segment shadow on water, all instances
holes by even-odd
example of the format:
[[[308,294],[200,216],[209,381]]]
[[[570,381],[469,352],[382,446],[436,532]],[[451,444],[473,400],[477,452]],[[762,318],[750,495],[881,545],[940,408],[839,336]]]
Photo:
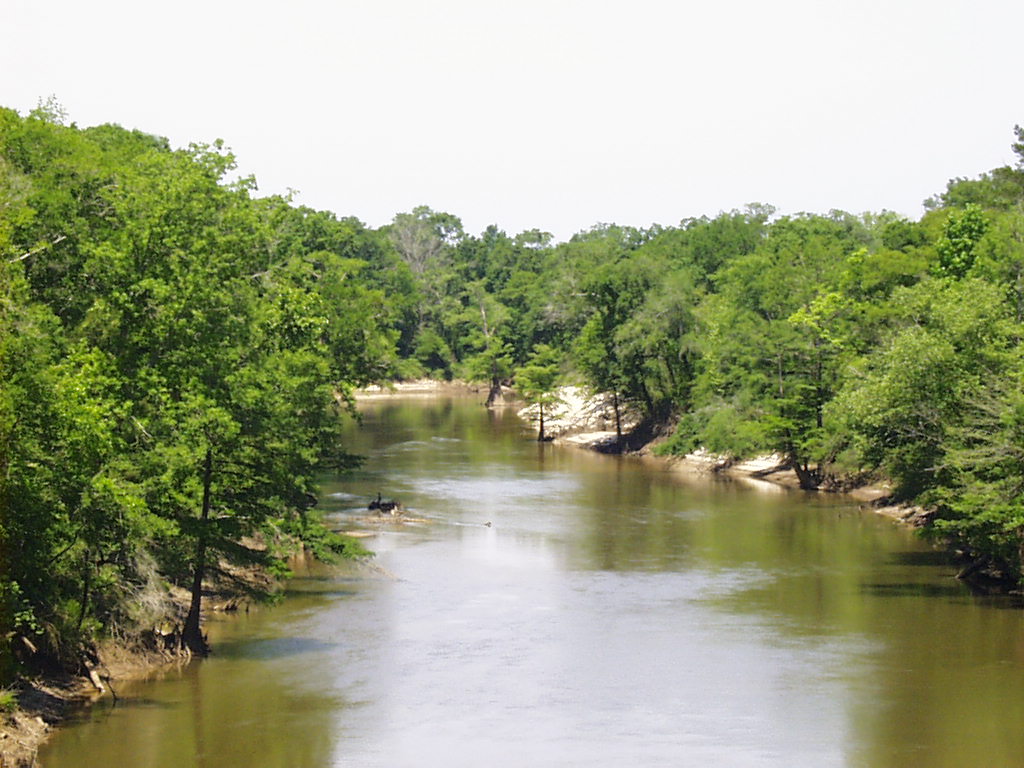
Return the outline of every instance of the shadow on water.
[[[1002,610],[1006,610],[1016,613],[1024,612],[1024,595],[1018,594],[988,594],[975,592],[971,594],[975,603],[988,609]]]
[[[181,703],[177,701],[163,700],[143,695],[122,694],[115,699],[107,697],[96,700],[88,705],[74,711],[65,719],[65,725],[70,727],[79,726],[107,717],[120,710],[129,710],[171,711],[180,707]]]
[[[223,659],[268,660],[291,657],[328,651],[338,647],[338,643],[325,641],[307,637],[284,637],[260,640],[249,639],[220,641],[216,648],[216,657]]]
[[[861,593],[876,597],[946,598],[961,601],[967,601],[972,598],[959,583],[944,584],[928,583],[876,583],[862,585]]]
[[[951,567],[953,563],[953,558],[949,553],[938,550],[928,550],[924,551],[902,551],[890,553],[887,560],[892,564],[910,566],[941,567]]]
[[[315,596],[338,597],[352,597],[359,593],[350,589],[325,587],[312,589],[304,586],[303,588],[297,589],[286,589],[282,592],[284,597],[295,597],[315,595]]]

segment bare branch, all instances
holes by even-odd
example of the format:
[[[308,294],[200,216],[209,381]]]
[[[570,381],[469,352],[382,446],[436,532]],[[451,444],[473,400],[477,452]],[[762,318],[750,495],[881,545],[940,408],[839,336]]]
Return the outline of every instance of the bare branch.
[[[25,253],[18,257],[9,260],[9,263],[15,263],[26,259],[40,252],[58,244],[66,239],[67,235],[61,235],[51,242],[41,245],[36,248]]]

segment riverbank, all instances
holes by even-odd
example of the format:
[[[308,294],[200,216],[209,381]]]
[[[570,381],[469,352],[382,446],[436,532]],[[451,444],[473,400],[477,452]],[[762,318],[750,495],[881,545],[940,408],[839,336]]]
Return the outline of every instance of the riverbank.
[[[561,387],[559,391],[559,404],[553,415],[545,419],[545,430],[556,443],[604,453],[619,453],[640,456],[647,460],[657,462],[671,471],[689,475],[718,475],[757,485],[809,492],[838,492],[833,490],[808,491],[801,487],[796,473],[779,455],[767,455],[741,461],[734,461],[702,449],[680,456],[657,456],[653,450],[661,438],[656,430],[649,430],[639,438],[630,440],[630,433],[642,424],[637,414],[624,410],[619,414],[621,433],[615,429],[615,404],[610,395],[591,395],[579,387]],[[927,511],[918,506],[886,503],[892,489],[884,482],[862,484],[839,492],[857,502],[861,508],[913,527],[926,525],[929,516]],[[519,410],[520,417],[531,422],[536,420],[536,407]]]
[[[34,768],[38,765],[36,757],[39,749],[56,728],[75,712],[107,695],[116,698],[118,688],[122,683],[159,677],[190,662],[191,656],[146,649],[138,645],[106,640],[96,650],[96,663],[90,666],[89,674],[75,675],[54,672],[22,678],[13,688],[17,698],[17,709],[0,717],[0,768]]]
[[[181,647],[180,628],[188,609],[190,594],[180,587],[171,587],[166,594],[167,615],[160,625],[133,635],[105,639],[83,655],[81,675],[51,668],[44,668],[25,673],[10,689],[16,696],[16,708],[6,713],[0,712],[0,768],[37,768],[37,753],[41,746],[68,717],[106,696],[116,699],[119,686],[125,683],[159,678],[190,663],[194,657],[188,650]],[[212,615],[247,610],[251,594],[274,592],[282,583],[255,568],[233,568],[231,579],[213,584],[204,599],[204,622]]]
[[[884,482],[867,483],[840,491],[828,490],[809,491],[801,488],[796,472],[777,455],[767,455],[741,461],[733,461],[702,449],[682,456],[657,456],[653,450],[661,438],[657,430],[643,430],[639,415],[627,407],[618,408],[612,395],[591,393],[579,386],[563,386],[558,389],[558,402],[545,412],[545,435],[556,443],[604,453],[618,453],[638,456],[657,462],[675,472],[691,475],[718,475],[757,485],[809,492],[838,492],[856,502],[863,509],[912,527],[922,527],[928,523],[929,513],[920,506],[886,503],[892,489]],[[356,391],[357,401],[384,399],[395,397],[429,397],[486,393],[486,387],[461,381],[442,381],[426,379],[369,387]],[[539,418],[537,405],[517,409],[517,416],[535,425]],[[503,406],[517,407],[521,404],[512,390],[503,389]]]
[[[357,390],[353,393],[357,401],[385,399],[397,396],[406,397],[432,397],[487,392],[487,388],[459,380],[447,381],[428,379],[415,380],[390,383],[386,385],[371,385]]]

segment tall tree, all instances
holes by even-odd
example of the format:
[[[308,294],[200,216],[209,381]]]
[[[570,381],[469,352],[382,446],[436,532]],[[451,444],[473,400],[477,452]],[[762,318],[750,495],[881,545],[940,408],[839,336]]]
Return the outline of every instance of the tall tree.
[[[969,396],[961,424],[951,429],[946,439],[945,461],[949,468],[949,479],[933,496],[939,504],[939,514],[934,523],[935,533],[952,538],[959,548],[978,557],[978,565],[991,563],[1020,582],[1024,560],[1024,397],[1019,373],[994,379]]]
[[[537,345],[527,363],[516,371],[515,380],[516,389],[529,405],[536,405],[538,410],[538,442],[546,441],[547,437],[545,430],[545,416],[561,401],[557,393],[557,386],[560,370],[559,354],[555,349],[547,345]]]
[[[824,451],[826,428],[823,408],[831,398],[838,381],[838,355],[821,332],[820,323],[806,321],[813,315],[821,316],[823,298],[836,284],[847,255],[859,246],[863,231],[850,231],[849,222],[841,213],[829,217],[801,216],[776,221],[767,240],[753,252],[730,261],[714,278],[720,292],[706,300],[699,313],[704,328],[701,370],[696,386],[698,417],[695,425],[700,442],[715,450],[737,455],[752,449],[780,453],[795,469],[803,486],[816,487],[824,478],[828,454]],[[733,414],[727,419],[718,417],[720,406]]]

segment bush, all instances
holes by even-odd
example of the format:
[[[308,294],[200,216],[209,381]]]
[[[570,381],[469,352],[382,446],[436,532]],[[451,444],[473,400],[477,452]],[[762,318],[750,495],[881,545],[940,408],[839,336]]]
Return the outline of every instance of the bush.
[[[18,708],[18,697],[16,692],[11,689],[0,689],[0,712],[11,714]]]

